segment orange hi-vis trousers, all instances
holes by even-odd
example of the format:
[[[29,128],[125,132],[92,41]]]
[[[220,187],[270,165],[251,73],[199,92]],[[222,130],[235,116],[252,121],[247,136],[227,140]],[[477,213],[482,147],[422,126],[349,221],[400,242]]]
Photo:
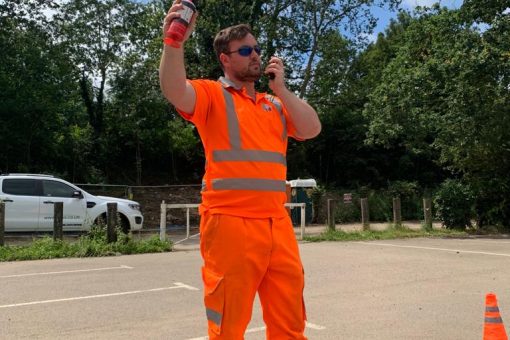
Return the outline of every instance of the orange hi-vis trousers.
[[[206,213],[201,216],[200,230],[201,234],[200,247],[204,263],[202,274],[204,285],[204,298],[208,323],[209,340],[220,339],[237,340],[244,339],[244,334],[251,318],[254,299],[258,291],[263,313],[263,318],[266,325],[266,338],[272,340],[306,339],[304,334],[306,315],[303,297],[304,281],[304,274],[297,243],[291,222],[290,217],[257,219]]]

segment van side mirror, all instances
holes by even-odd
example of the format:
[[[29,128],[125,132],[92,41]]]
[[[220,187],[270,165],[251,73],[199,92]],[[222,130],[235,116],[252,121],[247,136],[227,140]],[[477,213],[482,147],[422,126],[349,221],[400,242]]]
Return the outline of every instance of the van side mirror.
[[[83,195],[81,191],[74,191],[72,195],[72,199],[73,198],[83,199]]]

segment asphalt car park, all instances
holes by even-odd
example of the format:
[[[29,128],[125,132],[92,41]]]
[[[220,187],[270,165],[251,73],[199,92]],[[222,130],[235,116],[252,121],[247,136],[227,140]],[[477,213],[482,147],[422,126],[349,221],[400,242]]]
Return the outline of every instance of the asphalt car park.
[[[306,335],[311,339],[481,339],[483,330],[485,293],[494,292],[497,296],[502,317],[505,323],[510,321],[510,238],[486,238],[456,239],[417,239],[357,242],[299,243],[305,269],[306,283],[305,292],[308,320]],[[196,250],[183,250],[169,253],[108,257],[0,263],[0,339],[160,339],[191,340],[206,339],[205,312],[202,303],[202,286],[200,278],[201,254]],[[255,303],[252,321],[248,327],[246,339],[264,339],[264,328],[259,304]]]

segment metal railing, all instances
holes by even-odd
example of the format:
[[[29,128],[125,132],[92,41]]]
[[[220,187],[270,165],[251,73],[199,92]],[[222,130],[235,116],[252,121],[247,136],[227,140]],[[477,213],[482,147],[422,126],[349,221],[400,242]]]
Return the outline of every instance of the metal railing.
[[[186,238],[173,243],[178,244],[196,236],[200,235],[200,233],[195,234],[190,236],[190,209],[194,209],[199,207],[199,204],[166,204],[165,201],[162,201],[161,206],[160,231],[160,240],[163,241],[166,239],[167,209],[186,209]],[[303,240],[305,232],[305,213],[306,203],[286,203],[284,206],[291,209],[296,208],[301,208],[300,240]]]
[[[285,206],[291,209],[298,207],[301,208],[300,213],[300,240],[303,240],[305,232],[305,227],[306,207],[306,203],[286,203]]]
[[[160,240],[163,241],[166,239],[166,217],[168,209],[179,209],[186,208],[186,238],[179,241],[173,243],[176,244],[180,243],[186,240],[199,235],[199,233],[195,234],[190,237],[190,209],[199,207],[199,204],[166,204],[165,201],[162,201],[161,206],[160,230]]]

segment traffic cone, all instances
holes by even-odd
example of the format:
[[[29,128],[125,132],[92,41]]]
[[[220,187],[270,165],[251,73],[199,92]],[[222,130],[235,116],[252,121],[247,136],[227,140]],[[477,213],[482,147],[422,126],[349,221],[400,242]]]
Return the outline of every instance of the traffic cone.
[[[486,294],[485,322],[484,320],[484,335],[483,340],[508,340],[501,316],[500,315],[496,297],[496,295],[492,293]]]

